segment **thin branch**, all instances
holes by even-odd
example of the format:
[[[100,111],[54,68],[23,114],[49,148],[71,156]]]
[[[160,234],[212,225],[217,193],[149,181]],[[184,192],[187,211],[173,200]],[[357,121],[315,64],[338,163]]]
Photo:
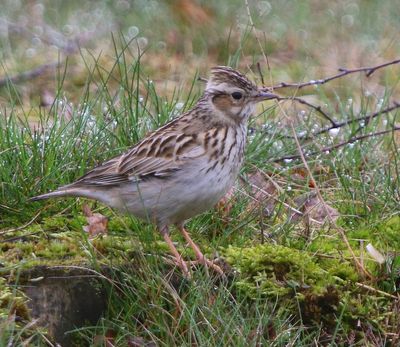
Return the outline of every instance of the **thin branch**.
[[[315,80],[311,80],[307,82],[299,83],[290,83],[282,82],[275,86],[267,88],[269,90],[274,90],[286,88],[294,88],[301,89],[305,87],[325,84],[331,81],[353,73],[362,72],[366,72],[367,77],[371,76],[376,70],[386,67],[390,65],[399,64],[400,62],[400,58],[395,60],[378,65],[370,67],[362,67],[353,69],[341,68],[338,69],[339,73],[329,77],[323,79]]]
[[[337,122],[336,124],[329,127],[324,128],[318,131],[313,134],[315,136],[328,132],[333,129],[338,128],[357,122],[368,121],[368,122],[372,119],[384,114],[388,113],[396,109],[400,108],[400,102],[395,101],[392,106],[385,108],[387,109],[380,110],[366,116],[358,117],[346,120],[341,122]]]
[[[398,297],[391,294],[374,288],[368,285],[362,283],[356,282],[355,284],[359,287],[365,289],[382,295],[393,299],[398,299]]]
[[[366,139],[372,137],[381,136],[391,132],[398,131],[400,130],[400,127],[393,127],[393,128],[386,130],[381,131],[362,135],[350,138],[349,140],[342,142],[332,146],[325,147],[317,151],[312,152],[306,155],[308,157],[316,155],[323,153],[332,151],[352,143]],[[285,156],[272,160],[272,162],[279,162],[287,160],[292,160],[299,159],[302,157],[301,156],[297,154],[298,155],[291,155]]]
[[[278,97],[277,100],[292,100],[300,103],[309,107],[313,109],[319,113],[332,124],[332,128],[334,128],[338,127],[338,124],[333,120],[331,116],[330,116],[325,112],[323,111],[321,106],[314,105],[303,99],[298,97]]]
[[[42,212],[42,210],[40,210],[30,221],[23,225],[16,228],[12,228],[0,230],[0,235],[1,235],[17,231],[22,230],[26,228],[34,222]]]
[[[313,137],[326,133],[333,129],[337,129],[350,124],[357,122],[368,122],[372,119],[400,108],[400,102],[395,101],[393,105],[387,108],[373,113],[366,116],[359,117],[339,122],[332,121],[330,122],[335,123],[330,126],[313,133]],[[312,104],[302,99],[298,98],[292,98],[278,98],[281,100],[293,99],[314,109],[329,120],[330,116],[326,114],[326,116],[322,113],[318,106]],[[285,160],[296,159],[300,158],[296,155],[291,155],[287,156],[284,156],[277,159],[273,160],[273,162],[279,162]],[[354,137],[346,142],[347,143],[355,142],[358,139],[363,139],[365,136],[358,137]],[[306,134],[302,136],[298,135],[298,138],[302,140],[310,140],[310,136]],[[280,134],[280,138],[284,138],[293,139],[293,136],[288,135]],[[309,155],[314,155],[320,152],[314,152]],[[353,135],[357,132],[363,128],[361,126]],[[276,132],[274,132],[269,135],[274,136]],[[366,136],[371,137],[370,134]],[[267,130],[264,131],[268,134]],[[389,132],[393,130],[388,130]]]

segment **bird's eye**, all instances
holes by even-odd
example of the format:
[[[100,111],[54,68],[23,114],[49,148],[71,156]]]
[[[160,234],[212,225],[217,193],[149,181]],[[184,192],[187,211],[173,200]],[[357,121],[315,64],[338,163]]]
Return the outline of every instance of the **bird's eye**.
[[[233,99],[238,100],[240,100],[243,96],[241,92],[233,92],[231,95]]]

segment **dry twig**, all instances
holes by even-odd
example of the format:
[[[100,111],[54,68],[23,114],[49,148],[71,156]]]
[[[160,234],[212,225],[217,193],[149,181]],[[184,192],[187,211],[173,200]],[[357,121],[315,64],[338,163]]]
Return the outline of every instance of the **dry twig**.
[[[370,67],[362,67],[353,69],[341,68],[338,69],[339,73],[329,77],[323,79],[315,80],[311,80],[307,82],[299,83],[290,83],[282,82],[279,84],[268,88],[268,90],[274,90],[286,88],[292,88],[301,89],[305,87],[325,84],[331,81],[345,76],[351,74],[359,72],[365,72],[366,77],[370,76],[379,69],[392,65],[398,64],[400,63],[400,59],[395,59],[395,60],[374,66]]]
[[[277,99],[278,101],[283,100],[292,100],[307,106],[313,109],[319,113],[332,124],[332,127],[330,128],[334,128],[338,127],[338,125],[333,119],[330,115],[327,114],[327,112],[323,111],[321,106],[318,106],[311,103],[301,98],[297,97],[278,97]]]
[[[394,126],[396,127],[394,127],[390,129],[381,131],[353,137],[346,141],[330,146],[325,147],[317,151],[312,152],[307,154],[307,158],[308,157],[316,155],[323,153],[327,153],[331,151],[342,147],[352,143],[372,137],[381,136],[395,131],[399,131],[400,127],[399,127]],[[280,162],[286,160],[292,160],[299,159],[302,157],[301,156],[297,154],[298,155],[291,155],[285,156],[272,160],[274,162]]]
[[[0,230],[0,235],[1,235],[17,231],[22,230],[26,228],[34,222],[39,216],[43,211],[44,210],[40,210],[30,221],[23,225],[15,228],[12,228]]]
[[[322,129],[314,133],[314,137],[315,136],[328,132],[333,129],[338,128],[340,128],[347,125],[358,122],[364,122],[366,123],[373,119],[377,117],[388,113],[396,109],[400,108],[400,103],[396,101],[393,105],[386,108],[382,110],[380,110],[368,115],[354,118],[346,120],[341,122],[337,122],[335,126],[330,126]]]

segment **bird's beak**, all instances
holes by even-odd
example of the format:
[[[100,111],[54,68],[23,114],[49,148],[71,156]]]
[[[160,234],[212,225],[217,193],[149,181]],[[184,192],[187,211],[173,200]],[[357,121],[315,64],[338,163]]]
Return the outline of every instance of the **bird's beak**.
[[[258,90],[257,94],[254,97],[255,101],[259,102],[262,101],[270,99],[275,99],[279,98],[279,96],[275,94],[262,90]]]

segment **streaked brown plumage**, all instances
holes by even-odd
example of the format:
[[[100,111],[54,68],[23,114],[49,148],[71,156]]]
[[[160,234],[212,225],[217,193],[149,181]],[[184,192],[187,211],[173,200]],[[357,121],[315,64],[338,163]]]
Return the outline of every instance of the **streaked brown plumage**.
[[[233,185],[243,161],[248,119],[253,114],[256,103],[263,100],[275,98],[275,95],[261,91],[243,75],[229,67],[219,66],[212,69],[210,78],[203,95],[192,109],[150,134],[125,153],[109,160],[90,171],[73,183],[62,187],[53,192],[32,198],[34,200],[65,196],[79,196],[98,200],[112,207],[155,223],[176,258],[177,263],[185,274],[189,274],[187,266],[177,251],[169,236],[169,225],[175,224],[193,249],[199,261],[222,273],[219,267],[206,259],[184,228],[184,221],[209,209],[219,201]]]

